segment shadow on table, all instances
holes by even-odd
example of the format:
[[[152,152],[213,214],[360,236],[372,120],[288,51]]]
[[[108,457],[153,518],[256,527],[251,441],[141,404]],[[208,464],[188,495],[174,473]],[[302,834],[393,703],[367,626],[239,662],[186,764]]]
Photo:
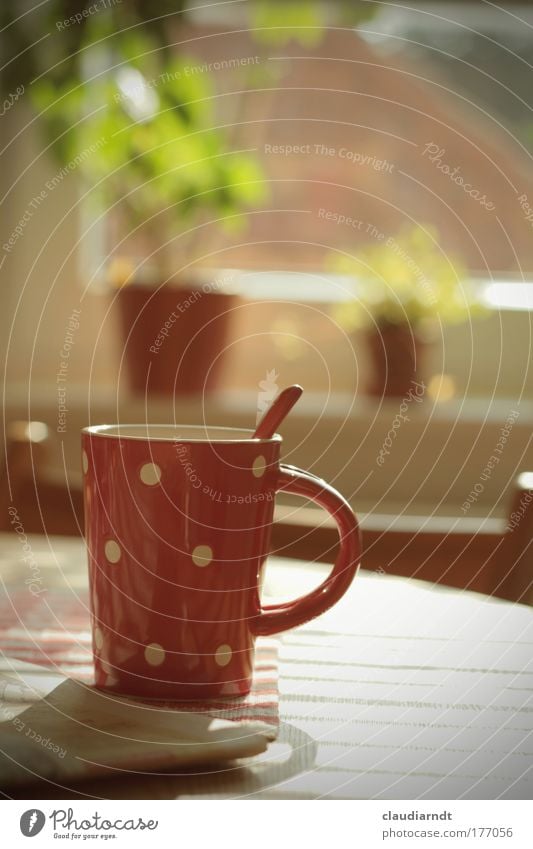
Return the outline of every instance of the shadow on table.
[[[246,759],[194,770],[158,773],[126,772],[119,777],[93,779],[66,786],[51,781],[43,780],[15,788],[11,792],[2,792],[3,798],[38,799],[160,799],[226,797],[262,798],[276,794],[275,787],[287,781],[294,776],[313,767],[317,749],[315,741],[303,732],[291,725],[282,722],[277,740],[269,746],[267,752],[253,759]]]

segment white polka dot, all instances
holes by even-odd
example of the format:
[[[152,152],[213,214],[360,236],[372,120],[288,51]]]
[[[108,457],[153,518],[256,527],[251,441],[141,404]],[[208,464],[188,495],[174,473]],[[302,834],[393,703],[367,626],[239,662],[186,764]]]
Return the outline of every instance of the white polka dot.
[[[227,644],[223,644],[218,647],[215,653],[215,661],[218,666],[223,667],[227,666],[230,662],[232,657],[232,651],[231,647]]]
[[[108,540],[105,545],[105,556],[109,563],[116,563],[120,560],[121,554],[121,550],[119,546],[116,541],[112,540]]]
[[[88,457],[86,451],[85,453],[85,449],[82,453],[82,465],[83,473],[87,475],[89,464]]]
[[[99,651],[103,648],[104,639],[103,634],[100,628],[96,627],[94,631],[94,643],[97,650]]]
[[[165,651],[162,646],[156,643],[151,643],[144,649],[144,656],[147,663],[152,666],[159,666],[165,661]]]
[[[143,483],[150,486],[153,486],[159,483],[161,478],[161,469],[156,463],[145,463],[140,470],[140,478]]]
[[[213,558],[213,552],[211,547],[206,545],[199,545],[194,548],[192,555],[192,560],[195,565],[200,567],[204,567],[210,564]]]
[[[252,467],[252,471],[254,476],[258,478],[263,476],[266,468],[266,460],[263,455],[259,455],[254,461]]]

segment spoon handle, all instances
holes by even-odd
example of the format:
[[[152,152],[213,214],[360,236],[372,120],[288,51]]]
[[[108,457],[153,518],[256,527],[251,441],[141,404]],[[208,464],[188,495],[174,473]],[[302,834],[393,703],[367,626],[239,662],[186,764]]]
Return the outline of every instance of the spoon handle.
[[[303,392],[303,388],[297,384],[286,388],[280,393],[266,412],[258,424],[252,438],[267,439],[272,437],[281,423],[301,396]]]

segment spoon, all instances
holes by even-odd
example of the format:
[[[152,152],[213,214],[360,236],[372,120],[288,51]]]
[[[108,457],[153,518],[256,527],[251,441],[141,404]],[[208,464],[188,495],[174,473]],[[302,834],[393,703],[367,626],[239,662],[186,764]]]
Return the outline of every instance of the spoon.
[[[272,437],[282,422],[303,393],[303,388],[298,385],[293,385],[282,390],[265,413],[258,424],[252,437],[254,439],[268,439]]]

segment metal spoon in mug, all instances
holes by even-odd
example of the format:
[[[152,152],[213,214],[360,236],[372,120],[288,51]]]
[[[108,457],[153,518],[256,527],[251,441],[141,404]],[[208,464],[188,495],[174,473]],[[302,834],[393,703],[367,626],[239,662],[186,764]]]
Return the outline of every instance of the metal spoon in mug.
[[[303,393],[303,388],[298,385],[293,385],[282,390],[265,413],[258,424],[252,437],[255,439],[268,439],[272,437],[282,422]]]

